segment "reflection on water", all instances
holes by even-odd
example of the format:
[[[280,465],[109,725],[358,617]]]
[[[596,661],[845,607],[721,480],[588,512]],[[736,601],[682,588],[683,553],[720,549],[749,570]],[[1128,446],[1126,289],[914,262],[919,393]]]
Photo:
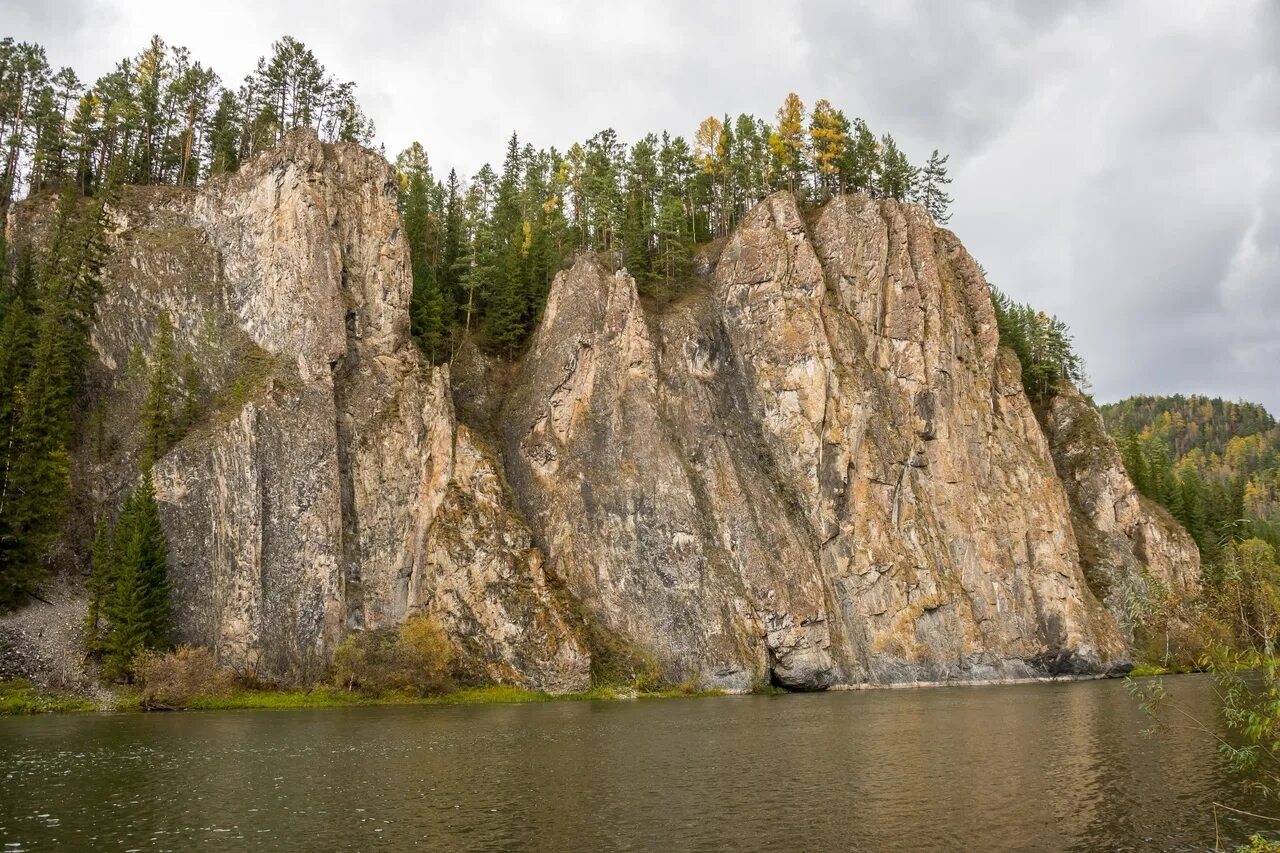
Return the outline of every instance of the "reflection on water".
[[[1280,809],[1251,799],[1224,772],[1211,735],[1182,728],[1144,739],[1145,720],[1120,681],[1052,685],[884,691],[711,699],[471,707],[379,708],[0,719],[0,838],[6,850],[364,850],[368,849],[591,850],[1202,850],[1214,847],[1213,800],[1274,814]],[[1188,675],[1167,682],[1178,699],[1208,721],[1215,716],[1209,680]],[[1238,841],[1260,827],[1223,819],[1224,835]]]

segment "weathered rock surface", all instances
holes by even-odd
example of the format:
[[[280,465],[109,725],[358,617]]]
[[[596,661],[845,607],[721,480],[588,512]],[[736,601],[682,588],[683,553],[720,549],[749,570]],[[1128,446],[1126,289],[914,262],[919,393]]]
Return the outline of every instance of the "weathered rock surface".
[[[157,490],[171,550],[171,575],[179,640],[212,647],[227,662],[270,679],[297,683],[318,677],[347,631],[396,623],[415,612],[433,612],[467,653],[469,662],[489,677],[558,691],[585,687],[590,659],[555,603],[527,528],[510,510],[498,466],[455,420],[446,368],[427,367],[409,340],[407,252],[400,231],[394,176],[385,161],[356,146],[322,144],[311,134],[297,133],[268,155],[195,193],[172,193],[161,204],[121,204],[101,315],[93,340],[113,392],[127,386],[130,352],[146,340],[160,310],[175,318],[181,352],[215,351],[207,382],[222,389],[214,412],[155,465]]]
[[[180,352],[192,353],[214,402],[154,470],[168,538],[178,639],[212,647],[224,661],[280,682],[315,679],[346,632],[397,623],[415,612],[435,613],[474,668],[488,677],[558,691],[587,686],[591,663],[586,637],[603,633],[655,660],[667,679],[737,690],[772,682],[800,690],[882,683],[1115,672],[1128,666],[1128,645],[1114,590],[1155,578],[1175,590],[1193,590],[1199,566],[1184,534],[1138,499],[1110,444],[1082,444],[1077,426],[1097,416],[1081,397],[1062,395],[1040,425],[1022,389],[1016,356],[999,348],[987,283],[959,242],[916,207],[850,195],[804,217],[791,196],[777,193],[758,206],[707,264],[702,281],[669,306],[644,304],[631,277],[586,254],[556,278],[529,351],[518,365],[490,364],[466,345],[451,371],[425,365],[408,338],[409,271],[390,167],[373,153],[298,133],[239,172],[196,191],[137,190],[113,210],[112,256],[94,338],[102,426],[77,456],[75,476],[88,509],[115,505],[137,467],[137,440],[130,435],[141,392],[136,365],[162,310],[174,317]]]
[[[1141,495],[1126,475],[1118,447],[1106,431],[1100,413],[1076,389],[1068,387],[1054,397],[1041,415],[1057,469],[1071,502],[1073,527],[1080,547],[1081,562],[1092,589],[1127,631],[1132,629],[1132,617],[1145,602],[1167,596],[1187,597],[1197,592],[1200,582],[1200,556],[1194,540],[1163,508]]]
[[[779,193],[757,208],[725,246],[708,289],[661,313],[645,313],[631,279],[584,258],[555,282],[542,322],[504,415],[510,481],[557,573],[607,626],[653,650],[672,679],[694,678],[707,686],[742,688],[768,680],[803,689],[870,682],[1030,676],[1050,672],[1098,672],[1122,665],[1125,654],[1112,619],[1098,607],[1082,576],[1065,493],[1018,378],[1016,360],[999,350],[986,283],[959,243],[916,208],[853,196],[831,202],[807,225],[791,196]]]

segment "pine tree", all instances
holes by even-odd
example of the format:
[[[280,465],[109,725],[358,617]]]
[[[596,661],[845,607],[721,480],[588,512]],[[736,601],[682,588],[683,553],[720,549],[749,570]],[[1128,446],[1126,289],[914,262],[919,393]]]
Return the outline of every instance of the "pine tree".
[[[880,157],[879,144],[865,122],[861,118],[853,120],[852,139],[845,149],[839,165],[841,179],[847,189],[857,192],[875,193],[879,186]]]
[[[767,192],[768,152],[768,132],[765,123],[743,113],[736,120],[734,130],[734,143],[731,158],[731,165],[737,194],[734,199],[733,217],[736,222],[752,206],[763,198]]]
[[[0,129],[6,133],[0,144],[4,146],[3,161],[0,165],[0,220],[7,210],[19,187],[23,153],[29,146],[39,119],[39,102],[47,86],[49,67],[44,50],[38,45],[27,43],[15,43],[12,38],[6,37],[0,41],[0,87]]]
[[[137,96],[137,116],[140,141],[137,151],[137,162],[134,172],[134,182],[144,184],[156,182],[160,174],[160,147],[166,132],[166,118],[162,109],[162,95],[170,75],[170,68],[166,60],[166,45],[157,34],[135,61],[134,67]]]
[[[945,191],[945,186],[952,182],[945,167],[950,155],[941,156],[936,148],[932,153],[924,169],[920,174],[920,179],[913,196],[914,201],[924,206],[934,220],[939,224],[944,224],[950,220],[949,207],[953,200]]]
[[[879,196],[904,201],[912,197],[919,171],[912,166],[891,135],[886,134],[881,141],[881,152],[879,176]]]

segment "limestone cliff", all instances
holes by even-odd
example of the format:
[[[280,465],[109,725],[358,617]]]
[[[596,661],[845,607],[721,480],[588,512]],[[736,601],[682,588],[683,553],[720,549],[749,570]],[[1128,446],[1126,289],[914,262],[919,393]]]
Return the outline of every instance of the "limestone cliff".
[[[286,683],[316,678],[345,633],[433,612],[483,676],[559,691],[588,684],[592,637],[606,636],[654,660],[668,679],[739,690],[770,681],[801,690],[880,683],[1112,672],[1128,665],[1126,635],[1112,591],[1118,583],[1194,587],[1199,567],[1181,532],[1139,502],[1110,446],[1077,443],[1070,425],[1097,414],[1079,397],[1065,394],[1040,425],[1022,389],[1016,356],[999,348],[992,306],[981,272],[954,236],[913,206],[849,195],[805,215],[788,193],[774,194],[748,216],[679,301],[647,305],[629,275],[585,254],[556,278],[529,350],[517,365],[492,365],[467,346],[451,368],[427,366],[408,339],[409,269],[389,166],[358,146],[322,144],[304,131],[230,176],[196,190],[131,190],[113,210],[112,255],[93,343],[100,359],[94,382],[100,424],[77,456],[76,477],[87,510],[114,505],[137,465],[128,412],[137,412],[137,358],[162,310],[176,320],[179,349],[193,354],[211,398],[200,419],[155,468],[171,560],[178,639],[212,647],[225,662]]]

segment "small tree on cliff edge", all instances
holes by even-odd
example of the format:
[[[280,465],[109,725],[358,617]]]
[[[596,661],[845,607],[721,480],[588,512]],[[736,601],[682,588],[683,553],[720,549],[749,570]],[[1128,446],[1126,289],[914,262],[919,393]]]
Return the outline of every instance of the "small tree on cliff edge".
[[[915,201],[925,207],[937,224],[946,224],[950,218],[949,208],[953,199],[944,189],[952,180],[948,175],[946,165],[950,155],[941,155],[935,148],[921,174],[915,190]]]

